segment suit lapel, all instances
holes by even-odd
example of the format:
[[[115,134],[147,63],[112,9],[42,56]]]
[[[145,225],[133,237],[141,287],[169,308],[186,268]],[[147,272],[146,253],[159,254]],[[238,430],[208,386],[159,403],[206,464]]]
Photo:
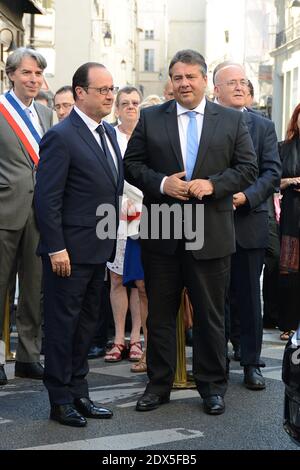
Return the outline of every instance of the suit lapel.
[[[91,132],[87,126],[84,122],[76,112],[76,111],[72,110],[70,116],[72,123],[77,127],[78,133],[83,140],[88,145],[99,162],[114,185],[116,185],[110,168],[107,162],[106,156],[104,154],[101,148],[98,144],[96,140],[91,133]]]
[[[119,147],[114,129],[113,129],[104,121],[102,121],[111,144],[115,152],[117,159],[118,169],[118,173],[119,177],[122,171],[122,167],[123,163],[121,153]]]
[[[251,114],[252,113],[244,109],[243,114],[244,120],[248,128],[248,130],[251,136],[252,136],[253,132],[253,120]]]
[[[207,154],[207,150],[216,127],[220,119],[219,112],[218,114],[217,106],[207,101],[206,103],[203,121],[203,124],[201,136],[198,152],[197,158],[192,177],[199,172],[205,161]]]
[[[183,159],[182,157],[181,148],[178,125],[177,112],[176,102],[172,101],[169,107],[167,108],[165,116],[165,121],[168,135],[170,143],[179,165],[181,171],[184,171]]]
[[[42,130],[43,130],[43,134],[45,134],[47,130],[47,125],[45,119],[44,119],[45,117],[43,113],[41,108],[35,103],[34,102],[34,106],[37,113]]]

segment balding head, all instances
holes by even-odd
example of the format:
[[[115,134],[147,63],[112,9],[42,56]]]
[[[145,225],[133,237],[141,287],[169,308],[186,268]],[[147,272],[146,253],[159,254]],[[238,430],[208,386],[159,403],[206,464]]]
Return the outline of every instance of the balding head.
[[[248,94],[248,80],[246,76],[244,68],[239,64],[227,64],[222,67],[219,67],[215,74],[214,81],[215,82],[214,93],[219,103],[224,106],[235,108],[241,110],[246,104],[246,98]]]

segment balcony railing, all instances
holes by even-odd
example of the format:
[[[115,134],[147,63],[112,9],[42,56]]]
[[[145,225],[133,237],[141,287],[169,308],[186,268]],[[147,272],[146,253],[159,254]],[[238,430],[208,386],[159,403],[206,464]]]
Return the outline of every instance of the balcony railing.
[[[290,42],[298,38],[300,38],[300,21],[295,22],[297,23],[291,25],[287,28],[286,29],[281,31],[276,34],[275,45],[276,48],[278,48],[285,44]]]

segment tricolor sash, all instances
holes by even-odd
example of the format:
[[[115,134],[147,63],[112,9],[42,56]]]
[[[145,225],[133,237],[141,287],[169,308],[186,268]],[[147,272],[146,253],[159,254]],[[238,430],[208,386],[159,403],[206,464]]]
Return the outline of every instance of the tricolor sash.
[[[39,161],[39,143],[41,138],[29,118],[21,107],[9,92],[0,96],[0,112],[4,117],[14,132],[21,141],[29,155],[34,165],[37,165]]]

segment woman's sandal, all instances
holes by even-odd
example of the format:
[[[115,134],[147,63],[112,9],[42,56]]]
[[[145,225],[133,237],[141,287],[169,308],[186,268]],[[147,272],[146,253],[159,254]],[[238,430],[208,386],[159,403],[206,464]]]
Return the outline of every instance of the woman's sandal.
[[[129,348],[129,358],[128,356],[129,361],[133,362],[137,362],[142,358],[143,354],[143,352],[141,342],[137,341],[137,342],[130,343]]]
[[[130,370],[135,373],[140,373],[147,372],[146,355],[146,351],[144,351],[141,358],[140,359],[136,364],[132,365],[131,369]]]
[[[119,362],[127,356],[127,348],[125,344],[120,344],[114,343],[112,346],[111,350],[106,354],[104,358],[105,362],[113,363],[118,362]]]
[[[291,331],[287,331],[280,334],[280,339],[283,341],[288,341],[290,336],[293,334],[294,334],[294,330],[289,330]]]

